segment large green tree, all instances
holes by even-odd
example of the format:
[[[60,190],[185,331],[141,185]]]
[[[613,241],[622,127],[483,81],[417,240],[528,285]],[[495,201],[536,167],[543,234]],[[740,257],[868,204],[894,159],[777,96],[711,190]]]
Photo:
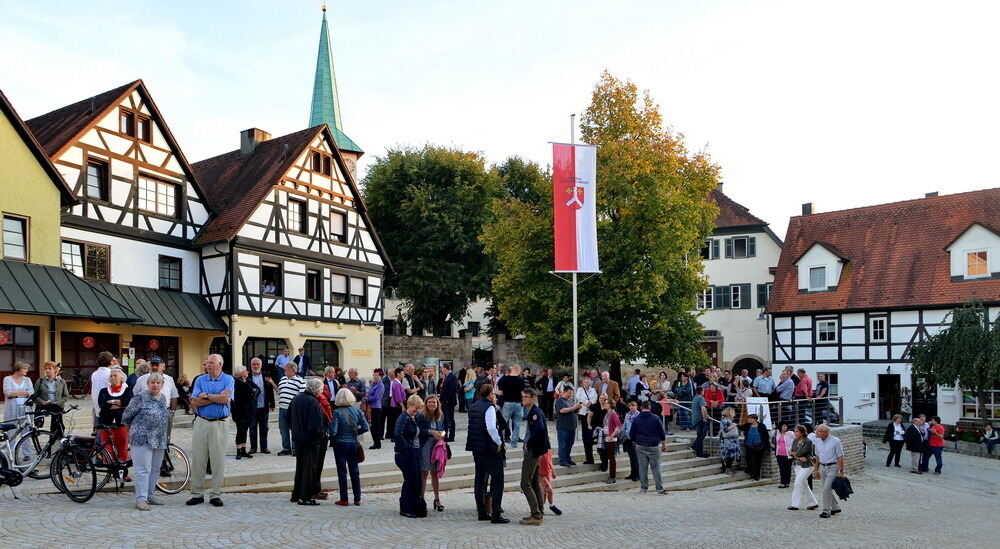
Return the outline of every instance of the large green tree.
[[[957,385],[961,389],[971,391],[978,400],[978,416],[987,420],[988,416],[985,407],[986,391],[1000,387],[1000,320],[989,322],[985,308],[979,303],[970,303],[955,310],[950,316],[950,325],[921,343],[912,347],[910,353],[913,375],[927,377],[933,382]]]
[[[393,149],[375,160],[364,181],[364,195],[373,222],[377,228],[395,269],[386,279],[386,285],[394,287],[403,303],[403,316],[413,327],[432,328],[436,336],[447,322],[462,318],[467,312],[470,302],[488,294],[492,269],[491,259],[483,253],[483,244],[477,239],[490,212],[490,203],[502,195],[499,176],[487,169],[485,159],[477,153],[436,146],[426,146],[420,149],[408,148]]]
[[[688,152],[683,137],[665,128],[659,109],[647,92],[641,94],[635,84],[604,73],[594,88],[591,103],[582,118],[582,141],[599,146],[597,160],[597,207],[601,273],[579,286],[580,354],[583,364],[606,360],[617,380],[622,362],[643,358],[654,364],[702,364],[708,361],[699,344],[702,329],[693,313],[696,293],[705,287],[698,251],[711,230],[717,210],[708,200],[709,193],[718,183],[718,168],[705,154]],[[527,347],[535,359],[546,365],[569,364],[572,352],[571,299],[569,285],[548,273],[553,268],[552,191],[549,181],[532,181],[529,191],[494,202],[494,217],[484,230],[483,241],[499,267],[492,283],[502,319],[518,334],[524,334]]]

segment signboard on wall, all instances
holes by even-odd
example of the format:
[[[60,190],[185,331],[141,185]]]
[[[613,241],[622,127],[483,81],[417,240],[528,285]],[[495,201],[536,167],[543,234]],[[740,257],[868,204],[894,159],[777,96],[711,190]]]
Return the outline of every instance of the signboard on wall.
[[[95,339],[90,336],[84,336],[81,341],[82,346],[86,349],[90,349],[94,348],[95,344]]]
[[[769,430],[773,429],[769,410],[770,410],[768,398],[764,397],[747,397],[746,400],[747,410],[747,414],[757,414],[759,423],[763,424]]]
[[[10,343],[11,341],[10,333],[6,331],[0,330],[0,345],[6,345]]]

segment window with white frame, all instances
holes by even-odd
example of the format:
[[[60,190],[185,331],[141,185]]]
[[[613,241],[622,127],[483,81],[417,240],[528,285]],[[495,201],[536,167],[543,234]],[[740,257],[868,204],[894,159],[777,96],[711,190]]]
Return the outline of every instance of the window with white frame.
[[[365,306],[365,280],[361,278],[355,278],[353,276],[350,280],[350,304],[356,306]]]
[[[988,252],[984,250],[971,251],[966,253],[966,277],[970,278],[990,276],[990,272],[988,262]]]
[[[26,218],[4,215],[3,220],[2,237],[4,258],[28,261],[28,221]]]
[[[747,298],[750,296],[743,296],[742,287],[741,285],[734,285],[736,284],[730,286],[731,299],[730,302],[731,303],[730,307],[734,309],[742,308],[742,300]]]
[[[836,343],[838,339],[838,321],[835,319],[823,319],[816,322],[817,342],[822,343]]]
[[[713,309],[713,288],[709,287],[708,289],[704,290],[698,294],[697,301],[697,310],[708,310]]]
[[[827,290],[826,273],[826,266],[820,266],[818,267],[809,267],[809,290]]]
[[[886,342],[886,317],[876,317],[870,319],[870,342]]]
[[[149,178],[141,175],[138,179],[138,207],[143,210],[171,217],[177,217],[177,210],[178,194],[176,185]]]
[[[332,292],[331,299],[332,303],[339,304],[347,303],[348,297],[348,278],[344,275],[334,274],[331,278],[331,284]]]
[[[331,211],[331,237],[335,240],[342,243],[346,243],[347,239],[346,222],[346,213],[337,211]]]
[[[703,259],[710,260],[719,259],[719,239],[706,239],[703,244],[700,255]]]
[[[304,200],[288,199],[287,214],[287,229],[293,231],[305,234],[308,233],[307,203]]]

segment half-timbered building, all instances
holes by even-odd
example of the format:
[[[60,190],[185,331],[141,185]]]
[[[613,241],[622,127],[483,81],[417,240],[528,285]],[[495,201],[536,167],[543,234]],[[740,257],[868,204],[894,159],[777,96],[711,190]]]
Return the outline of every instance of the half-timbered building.
[[[844,398],[844,420],[863,421],[890,417],[901,410],[940,416],[951,424],[959,417],[974,413],[975,399],[958,388],[930,383],[911,374],[908,353],[911,348],[948,325],[950,312],[970,300],[984,303],[993,319],[1000,311],[1000,188],[942,196],[932,193],[921,199],[826,213],[812,213],[812,205],[803,205],[803,215],[791,218],[767,309],[770,316],[773,363],[805,368],[810,376],[825,373],[831,392]],[[1000,391],[993,391],[988,405],[995,415],[1000,409]]]
[[[706,240],[700,253],[709,287],[697,296],[697,308],[701,313],[699,319],[704,329],[702,347],[715,365],[738,372],[746,368],[750,375],[770,362],[768,335],[763,313],[771,289],[773,278],[772,270],[777,265],[782,243],[770,228],[767,222],[751,214],[749,210],[723,193],[721,185],[710,193],[709,200],[719,208],[712,235]]]
[[[246,364],[251,357],[262,356],[269,361],[285,347],[294,350],[304,346],[314,365],[351,365],[368,374],[378,366],[383,302],[383,272],[389,265],[353,177],[329,127],[325,124],[272,139],[268,133],[253,128],[242,132],[240,149],[193,164],[219,214],[196,240],[202,255],[201,291],[229,322],[229,345],[217,349],[230,355],[233,362]]]
[[[200,256],[192,242],[211,217],[212,212],[188,162],[143,82],[138,80],[26,121],[28,126],[79,201],[62,213],[60,252],[62,267],[90,281],[143,318],[134,325],[101,324],[82,320],[59,322],[60,352],[56,355],[65,367],[90,367],[98,351],[126,352],[132,348],[137,357],[161,356],[170,373],[176,374],[183,363],[190,374],[199,372],[202,358],[212,340],[226,328],[199,294]]]

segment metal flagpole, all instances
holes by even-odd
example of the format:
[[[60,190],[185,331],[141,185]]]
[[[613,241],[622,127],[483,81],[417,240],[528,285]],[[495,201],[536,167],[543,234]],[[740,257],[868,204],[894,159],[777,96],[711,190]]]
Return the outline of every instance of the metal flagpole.
[[[572,284],[573,332],[573,369],[574,375],[573,379],[575,387],[579,386],[578,361],[578,302],[577,291],[578,273],[574,271],[572,274]],[[575,114],[571,114],[570,144],[575,144]]]

